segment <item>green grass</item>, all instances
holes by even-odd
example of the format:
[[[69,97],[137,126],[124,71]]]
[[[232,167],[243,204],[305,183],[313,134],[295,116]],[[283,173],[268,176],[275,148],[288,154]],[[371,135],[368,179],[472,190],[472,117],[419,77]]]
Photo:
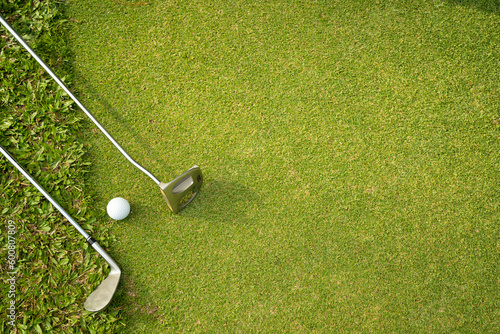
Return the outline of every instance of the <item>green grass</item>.
[[[83,310],[83,304],[86,298],[104,278],[107,270],[105,262],[92,251],[81,236],[10,163],[2,157],[0,161],[0,246],[0,260],[2,283],[0,287],[1,312],[0,333],[109,333],[120,327],[121,314],[119,301],[107,312],[93,315]],[[31,175],[68,211],[81,226],[107,248],[113,239],[106,224],[96,224],[101,218],[92,207],[91,193],[87,189],[84,180],[90,163],[84,156],[83,144],[75,140],[77,132],[82,131],[82,115],[72,107],[72,103],[58,86],[2,27],[0,31],[0,142]],[[0,2],[0,12],[38,53],[70,85],[72,76],[70,52],[67,41],[67,22],[56,1],[47,1],[34,3],[23,1]],[[15,304],[15,318],[6,318],[10,311],[11,301]]]
[[[202,332],[281,333],[330,332],[499,332],[499,252],[500,94],[500,4],[496,1],[422,1],[267,2],[155,1],[68,1],[66,10],[71,23],[69,42],[73,55],[77,95],[133,157],[166,182],[194,164],[202,166],[206,183],[200,196],[178,216],[170,214],[156,185],[130,165],[91,124],[83,135],[92,165],[87,181],[96,197],[93,205],[103,217],[106,202],[120,195],[131,201],[132,213],[125,221],[109,223],[116,238],[109,251],[125,271],[117,301],[123,308],[128,333]]]

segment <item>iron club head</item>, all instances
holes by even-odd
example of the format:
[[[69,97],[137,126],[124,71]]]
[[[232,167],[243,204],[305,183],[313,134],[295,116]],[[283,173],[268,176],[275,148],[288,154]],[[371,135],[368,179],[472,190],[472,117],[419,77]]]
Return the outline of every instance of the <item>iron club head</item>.
[[[111,268],[110,274],[89,296],[86,301],[84,306],[86,310],[93,312],[100,311],[109,304],[115,292],[119,282],[121,271],[117,264],[98,243],[81,228],[78,224],[50,195],[41,185],[36,182],[27,171],[23,169],[11,155],[0,145],[0,153],[22,174],[26,177],[29,182],[39,190],[42,194],[78,231],[93,248],[104,258]]]
[[[197,164],[170,182],[166,183],[161,182],[158,184],[163,195],[169,207],[173,213],[177,213],[188,205],[198,194],[203,184],[203,176],[200,168]]]
[[[113,297],[118,286],[121,274],[121,270],[116,263],[105,251],[100,245],[91,238],[88,241],[94,248],[108,263],[111,268],[111,270],[107,278],[104,279],[101,283],[88,297],[84,304],[84,308],[88,311],[92,312],[96,312],[102,310],[109,304]]]

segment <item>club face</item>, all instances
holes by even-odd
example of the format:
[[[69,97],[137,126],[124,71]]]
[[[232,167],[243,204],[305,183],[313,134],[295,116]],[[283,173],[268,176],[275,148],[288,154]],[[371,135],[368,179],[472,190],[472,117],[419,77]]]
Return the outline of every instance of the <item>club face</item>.
[[[120,280],[121,272],[122,271],[118,270],[112,269],[110,273],[106,279],[91,293],[87,299],[84,304],[85,309],[91,312],[95,312],[99,311],[103,309],[109,304],[113,297]]]
[[[108,305],[113,297],[119,283],[120,278],[121,274],[121,270],[115,261],[109,255],[92,237],[87,240],[91,246],[102,256],[111,268],[110,272],[107,278],[103,280],[99,286],[90,294],[85,303],[84,306],[87,311],[94,312],[100,311]]]
[[[203,184],[203,176],[200,168],[195,165],[187,171],[170,182],[166,183],[161,182],[159,185],[162,193],[169,207],[173,213],[177,213],[188,205],[198,194]]]

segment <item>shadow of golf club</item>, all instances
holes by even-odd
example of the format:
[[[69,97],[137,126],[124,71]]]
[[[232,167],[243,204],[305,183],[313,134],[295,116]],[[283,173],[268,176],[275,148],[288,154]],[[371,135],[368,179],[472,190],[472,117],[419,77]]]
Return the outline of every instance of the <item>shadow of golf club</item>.
[[[259,197],[254,191],[243,185],[236,182],[216,180],[211,180],[207,177],[202,189],[192,203],[175,215],[169,212],[166,216],[164,214],[167,209],[162,196],[151,196],[148,202],[137,201],[131,204],[131,212],[136,216],[140,216],[165,217],[170,224],[175,222],[178,216],[181,220],[190,216],[193,219],[200,219],[204,221],[209,221],[214,224],[225,222],[225,217],[232,217],[232,221],[237,223],[243,217],[250,217],[252,212],[259,203]],[[137,224],[136,220],[133,222],[127,218],[123,223]],[[164,224],[167,222],[163,221],[157,223]]]
[[[469,7],[477,9],[485,12],[492,13],[498,15],[500,14],[500,1],[496,0],[447,0],[448,3],[452,5],[456,5],[465,7]]]
[[[236,220],[246,216],[249,210],[254,207],[253,203],[258,203],[258,195],[251,189],[239,183],[231,181],[213,180],[209,180],[204,186],[203,192],[199,195],[203,198],[199,205],[199,209],[203,212],[205,217],[215,218],[215,220],[219,220],[221,216],[232,216]]]
[[[136,128],[98,91],[92,83],[87,80],[86,76],[75,69],[75,73],[78,78],[78,85],[81,87],[78,95],[84,95],[89,99],[94,99],[99,106],[99,114],[95,109],[90,111],[96,118],[99,123],[106,129],[112,126],[119,129],[119,131],[115,130],[110,132],[113,137],[132,157],[135,161],[135,157],[141,156],[135,152],[152,152],[154,148]],[[151,170],[154,175],[158,175],[160,180],[167,180],[174,177],[178,169],[166,162],[164,158],[158,158],[162,155],[151,153],[147,155],[146,169]],[[102,121],[106,117],[100,116],[107,112],[108,121]],[[118,138],[117,133],[126,134],[126,139],[122,136]],[[92,129],[96,126],[89,120],[89,125]],[[144,128],[148,124],[146,119],[144,119]],[[143,164],[142,159],[137,159],[139,164]],[[133,149],[137,144],[141,149]],[[112,125],[108,120],[112,118]],[[112,155],[116,150],[112,148]],[[96,130],[101,135],[100,131]]]

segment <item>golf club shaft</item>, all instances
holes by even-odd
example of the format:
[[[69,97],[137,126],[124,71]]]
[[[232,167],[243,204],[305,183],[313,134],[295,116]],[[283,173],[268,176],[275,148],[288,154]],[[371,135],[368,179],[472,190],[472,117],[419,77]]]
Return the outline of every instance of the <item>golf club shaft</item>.
[[[36,182],[27,171],[26,172],[9,153],[0,145],[0,151],[7,159],[13,165],[27,178],[29,182],[37,188],[43,195],[78,231],[93,247],[108,263],[111,267],[118,268],[118,265],[114,261],[95,240],[82,229],[79,225],[49,194],[45,191],[43,187]]]
[[[28,179],[30,183],[34,185],[44,196],[44,197],[48,199],[57,210],[66,217],[69,222],[80,232],[87,241],[91,238],[72,218],[49,194],[43,189],[43,187],[38,184],[17,162],[1,145],[0,147],[0,151],[7,159],[12,164]]]
[[[0,14],[0,22],[17,40],[37,61],[57,83],[80,108],[114,145],[131,163],[148,176],[159,186],[160,181],[146,169],[139,164],[128,155],[128,154],[108,132],[104,128],[83,105],[72,93],[57,76],[16,32],[5,20]]]

